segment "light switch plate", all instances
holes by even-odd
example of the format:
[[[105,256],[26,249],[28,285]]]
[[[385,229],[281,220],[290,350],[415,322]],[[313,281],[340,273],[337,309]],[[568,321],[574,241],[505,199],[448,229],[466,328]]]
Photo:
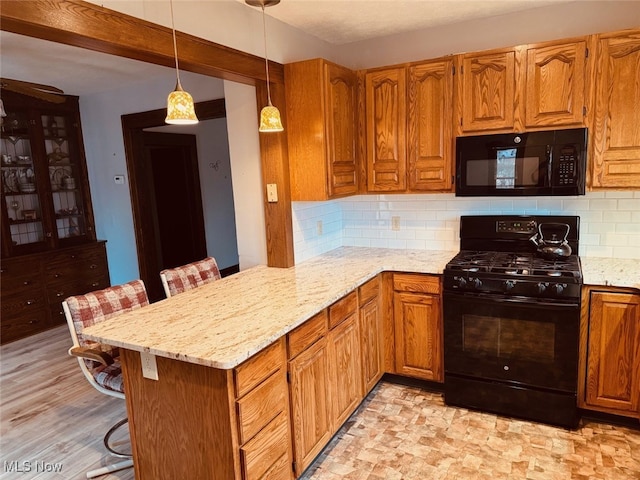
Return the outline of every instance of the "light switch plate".
[[[154,380],[158,380],[158,373],[156,360],[156,356],[147,352],[140,352],[141,363],[142,367],[142,371],[143,377]]]
[[[277,184],[267,184],[267,201],[270,203],[276,203],[278,200],[277,188]]]

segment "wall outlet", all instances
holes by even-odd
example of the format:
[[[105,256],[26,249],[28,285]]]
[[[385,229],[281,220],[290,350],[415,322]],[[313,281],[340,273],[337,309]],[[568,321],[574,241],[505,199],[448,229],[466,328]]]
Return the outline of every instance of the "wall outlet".
[[[323,224],[322,220],[318,220],[317,223],[317,235],[320,236],[323,234]]]
[[[158,380],[158,373],[156,360],[156,356],[147,352],[140,352],[141,363],[142,367],[142,371],[143,377],[154,380]]]
[[[123,185],[125,182],[125,176],[123,175],[115,175],[114,178],[114,183],[119,185]]]
[[[392,216],[391,219],[391,229],[395,231],[399,231],[400,229],[400,217],[398,216]]]

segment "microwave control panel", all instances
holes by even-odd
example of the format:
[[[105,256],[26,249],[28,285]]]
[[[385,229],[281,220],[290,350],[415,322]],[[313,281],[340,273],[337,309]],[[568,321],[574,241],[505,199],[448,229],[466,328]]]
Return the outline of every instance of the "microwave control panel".
[[[553,182],[554,186],[568,186],[575,185],[577,178],[577,168],[579,157],[579,153],[574,145],[565,145],[560,148],[559,155],[556,160],[557,164],[555,170],[554,180]]]

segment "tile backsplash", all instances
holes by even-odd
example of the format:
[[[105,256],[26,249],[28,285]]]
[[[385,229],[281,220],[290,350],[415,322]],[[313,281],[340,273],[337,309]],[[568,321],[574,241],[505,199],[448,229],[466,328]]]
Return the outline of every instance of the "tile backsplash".
[[[296,264],[300,262],[341,246],[357,246],[435,250],[458,250],[459,216],[464,215],[503,214],[523,214],[577,215],[581,218],[580,235],[580,255],[593,257],[640,258],[640,191],[588,192],[585,196],[507,198],[485,197],[457,197],[453,194],[425,194],[363,195],[325,202],[293,202],[294,251]],[[400,228],[394,229],[394,222]]]

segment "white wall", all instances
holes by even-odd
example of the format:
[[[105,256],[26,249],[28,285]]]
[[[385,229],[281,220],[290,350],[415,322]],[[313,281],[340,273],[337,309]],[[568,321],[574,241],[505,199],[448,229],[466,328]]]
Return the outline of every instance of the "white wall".
[[[199,122],[195,125],[167,125],[160,127],[147,129],[149,131],[195,135],[196,139],[201,190],[207,251],[207,255],[214,256],[220,269],[238,265],[238,252],[236,232],[232,181],[226,118],[219,118]]]
[[[239,258],[241,270],[260,264],[267,264],[266,236],[262,184],[261,161],[259,141],[256,92],[254,87],[225,81],[224,85],[232,176]]]

